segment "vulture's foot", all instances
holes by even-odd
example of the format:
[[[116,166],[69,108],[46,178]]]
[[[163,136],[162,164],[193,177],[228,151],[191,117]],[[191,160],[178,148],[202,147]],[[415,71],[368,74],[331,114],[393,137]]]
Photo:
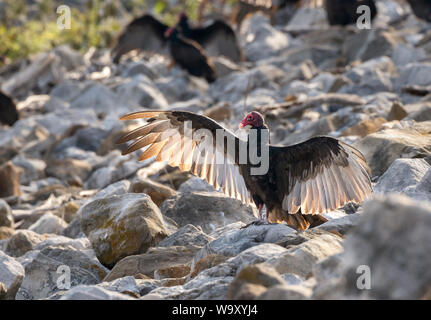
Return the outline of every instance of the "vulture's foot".
[[[250,223],[245,226],[241,227],[241,229],[245,229],[253,225],[255,226],[266,225],[270,225],[274,223],[270,223],[265,219],[259,219],[257,220],[256,220]]]

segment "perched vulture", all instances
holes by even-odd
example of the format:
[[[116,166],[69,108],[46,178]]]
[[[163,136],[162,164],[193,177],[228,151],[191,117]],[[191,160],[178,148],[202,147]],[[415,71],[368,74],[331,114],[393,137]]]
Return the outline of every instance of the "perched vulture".
[[[362,13],[357,13],[358,6],[364,5],[369,6],[372,20],[377,14],[377,8],[374,0],[325,0],[325,8],[327,15],[328,20],[331,25],[343,25],[355,24]]]
[[[248,204],[254,203],[259,209],[260,222],[285,222],[291,226],[301,230],[318,225],[327,220],[320,214],[343,206],[349,202],[361,202],[372,193],[369,169],[362,154],[356,149],[332,137],[315,137],[299,144],[288,146],[271,146],[268,139],[261,139],[269,136],[269,131],[261,115],[256,112],[249,113],[240,124],[240,128],[251,129],[246,142],[211,119],[207,117],[184,111],[142,111],[123,116],[122,120],[145,118],[149,123],[130,132],[121,138],[118,143],[134,140],[122,154],[127,154],[146,147],[139,160],[155,157],[157,161],[166,161],[172,166],[178,166],[180,170],[190,172],[204,179],[215,188],[219,189],[229,196]],[[266,221],[261,219],[264,205],[267,210]],[[265,169],[265,160],[258,162],[256,156],[260,155],[261,159],[266,159],[268,165]]]
[[[190,39],[181,36],[176,28],[171,28],[166,31],[166,36],[169,40],[169,49],[174,62],[186,70],[192,75],[199,77],[203,77],[210,83],[216,80],[216,75],[215,68],[199,44]]]
[[[114,63],[119,63],[121,56],[133,50],[138,49],[145,51],[167,55],[169,54],[168,45],[168,39],[164,36],[169,27],[150,15],[146,14],[134,20],[130,23],[119,37],[115,46],[112,50],[111,53]]]
[[[0,90],[0,122],[7,125],[11,126],[19,119],[19,115],[16,106],[11,98],[2,92]]]
[[[182,13],[180,15],[177,27],[183,36],[199,43],[204,48],[206,53],[210,56],[223,56],[235,62],[238,62],[244,60],[243,54],[234,31],[228,24],[221,20],[216,20],[212,23],[203,27],[191,27],[186,14]]]
[[[236,62],[242,60],[242,52],[234,32],[230,26],[221,20],[217,20],[205,27],[190,27],[187,16],[183,13],[180,13],[178,23],[173,27],[183,36],[199,43],[210,56],[224,56]],[[112,50],[112,54],[114,62],[118,63],[122,55],[132,50],[137,49],[168,55],[168,39],[164,36],[169,27],[152,16],[147,14],[132,21],[126,28],[118,39],[116,46]]]
[[[431,22],[431,1],[427,0],[407,0],[411,7],[413,12],[417,17],[426,21]]]

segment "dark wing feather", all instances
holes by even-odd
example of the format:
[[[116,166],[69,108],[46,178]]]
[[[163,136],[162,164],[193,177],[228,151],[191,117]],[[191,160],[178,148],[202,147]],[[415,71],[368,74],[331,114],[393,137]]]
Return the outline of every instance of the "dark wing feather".
[[[199,27],[190,29],[185,36],[199,43],[205,50],[209,56],[223,56],[236,62],[244,60],[243,54],[234,31],[229,25],[221,20],[217,20],[205,27]]]
[[[174,61],[189,72],[191,74],[195,76],[201,77],[205,77],[208,82],[213,82],[216,78],[215,68],[203,49],[198,43],[180,36],[179,35],[177,40],[171,44],[171,54]]]
[[[11,98],[5,94],[0,91],[0,123],[3,123],[7,125],[11,126],[19,119],[19,115],[15,104]]]
[[[168,28],[169,27],[152,16],[147,14],[132,21],[125,29],[119,37],[115,46],[112,50],[111,55],[115,63],[118,63],[122,55],[133,50],[137,49],[163,54],[167,54],[167,41],[164,35]]]
[[[368,197],[372,191],[369,169],[362,154],[356,149],[336,139],[329,137],[315,137],[305,142],[286,147],[270,147],[270,163],[274,164],[274,169],[277,173],[276,180],[279,200],[282,204],[282,208],[291,214],[299,212],[303,214],[318,214],[339,208],[350,202],[359,203]]]
[[[250,194],[247,188],[238,163],[238,156],[239,144],[243,142],[231,132],[225,129],[212,119],[189,112],[181,111],[143,111],[130,114],[120,118],[124,120],[143,118],[147,119],[148,124],[132,131],[119,140],[119,144],[136,139],[122,154],[126,154],[141,148],[146,148],[139,160],[155,157],[157,161],[167,161],[169,165],[178,167],[183,171],[188,171],[205,180],[215,188],[219,189],[229,196],[237,199],[248,205],[251,201]],[[216,142],[217,130],[231,141],[231,149],[228,143],[220,144]]]
[[[419,18],[425,20],[429,22],[431,22],[431,2],[428,0],[407,0],[410,5],[414,14]]]
[[[331,25],[342,25],[355,24],[360,15],[357,12],[357,8],[362,5],[365,5],[369,7],[371,12],[371,19],[374,19],[377,13],[377,8],[374,0],[348,0],[350,1],[342,0],[325,0],[325,8],[327,15],[328,20]]]

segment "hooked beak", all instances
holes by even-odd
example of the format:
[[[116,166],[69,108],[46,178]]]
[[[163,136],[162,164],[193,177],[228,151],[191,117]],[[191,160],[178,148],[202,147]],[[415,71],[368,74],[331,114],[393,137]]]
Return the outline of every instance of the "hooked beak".
[[[238,127],[240,128],[238,129],[243,129],[248,126],[250,126],[250,125],[245,119],[242,121],[241,122]]]

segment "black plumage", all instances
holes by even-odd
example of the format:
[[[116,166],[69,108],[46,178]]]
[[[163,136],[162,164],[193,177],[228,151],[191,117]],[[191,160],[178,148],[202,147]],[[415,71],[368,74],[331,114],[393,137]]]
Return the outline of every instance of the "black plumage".
[[[174,27],[181,36],[192,40],[200,44],[208,56],[224,56],[236,62],[240,61],[244,58],[235,33],[229,25],[221,20],[217,20],[203,27],[194,27],[190,26],[187,15],[183,13],[179,15],[179,21]],[[114,62],[118,62],[123,55],[132,50],[138,49],[168,55],[168,45],[169,39],[164,36],[169,26],[161,22],[149,14],[145,14],[130,23],[119,37],[116,44],[111,53],[113,57]]]
[[[119,144],[136,139],[122,154],[126,154],[148,146],[138,160],[156,157],[156,161],[167,161],[172,166],[178,166],[180,170],[190,172],[204,179],[210,184],[226,194],[247,204],[254,203],[259,209],[260,215],[264,206],[267,208],[267,221],[272,222],[285,222],[291,226],[301,230],[321,224],[327,220],[320,214],[339,208],[352,201],[359,203],[368,197],[372,191],[369,169],[363,156],[358,150],[332,137],[316,137],[295,145],[283,147],[268,145],[268,170],[261,174],[252,175],[252,169],[257,167],[248,155],[245,162],[241,160],[240,151],[255,148],[258,154],[265,150],[265,146],[258,138],[259,144],[250,144],[250,140],[244,141],[209,118],[189,112],[177,111],[144,111],[123,116],[123,120],[142,118],[148,119],[148,124],[129,133],[119,140]],[[252,112],[245,117],[240,126],[255,129],[258,135],[269,135],[268,129],[260,113]],[[200,132],[199,137],[185,135],[184,123],[189,123],[192,132]],[[231,149],[228,143],[219,144],[215,137],[221,132],[226,141],[231,141]],[[220,163],[220,154],[224,160]]]
[[[168,55],[168,39],[164,36],[169,27],[152,16],[147,14],[133,20],[118,37],[116,44],[111,51],[111,55],[115,63],[118,63],[123,55],[133,50],[139,49],[139,50]]]
[[[358,20],[361,14],[357,12],[358,7],[362,5],[366,5],[370,8],[371,20],[373,20],[377,14],[377,8],[374,0],[325,0],[325,8],[327,15],[328,20],[331,25],[343,25],[355,24]]]
[[[245,59],[244,57],[234,31],[228,24],[221,20],[216,20],[212,23],[203,27],[194,27],[190,26],[188,18],[186,14],[181,14],[179,20],[177,27],[178,31],[185,37],[193,40],[200,44],[204,48],[206,53],[210,56],[223,56],[235,62],[239,62]]]
[[[13,100],[8,96],[4,93],[0,91],[0,122],[7,125],[12,126],[19,119],[19,115],[15,104]]]
[[[428,22],[431,22],[431,1],[427,0],[407,0],[411,7],[414,14],[419,18],[424,20]]]
[[[169,40],[169,49],[174,62],[187,71],[192,75],[199,77],[203,77],[210,83],[216,80],[216,75],[215,68],[210,60],[206,55],[202,48],[198,43],[186,38],[179,34],[175,28],[172,28],[167,31],[167,36]]]

